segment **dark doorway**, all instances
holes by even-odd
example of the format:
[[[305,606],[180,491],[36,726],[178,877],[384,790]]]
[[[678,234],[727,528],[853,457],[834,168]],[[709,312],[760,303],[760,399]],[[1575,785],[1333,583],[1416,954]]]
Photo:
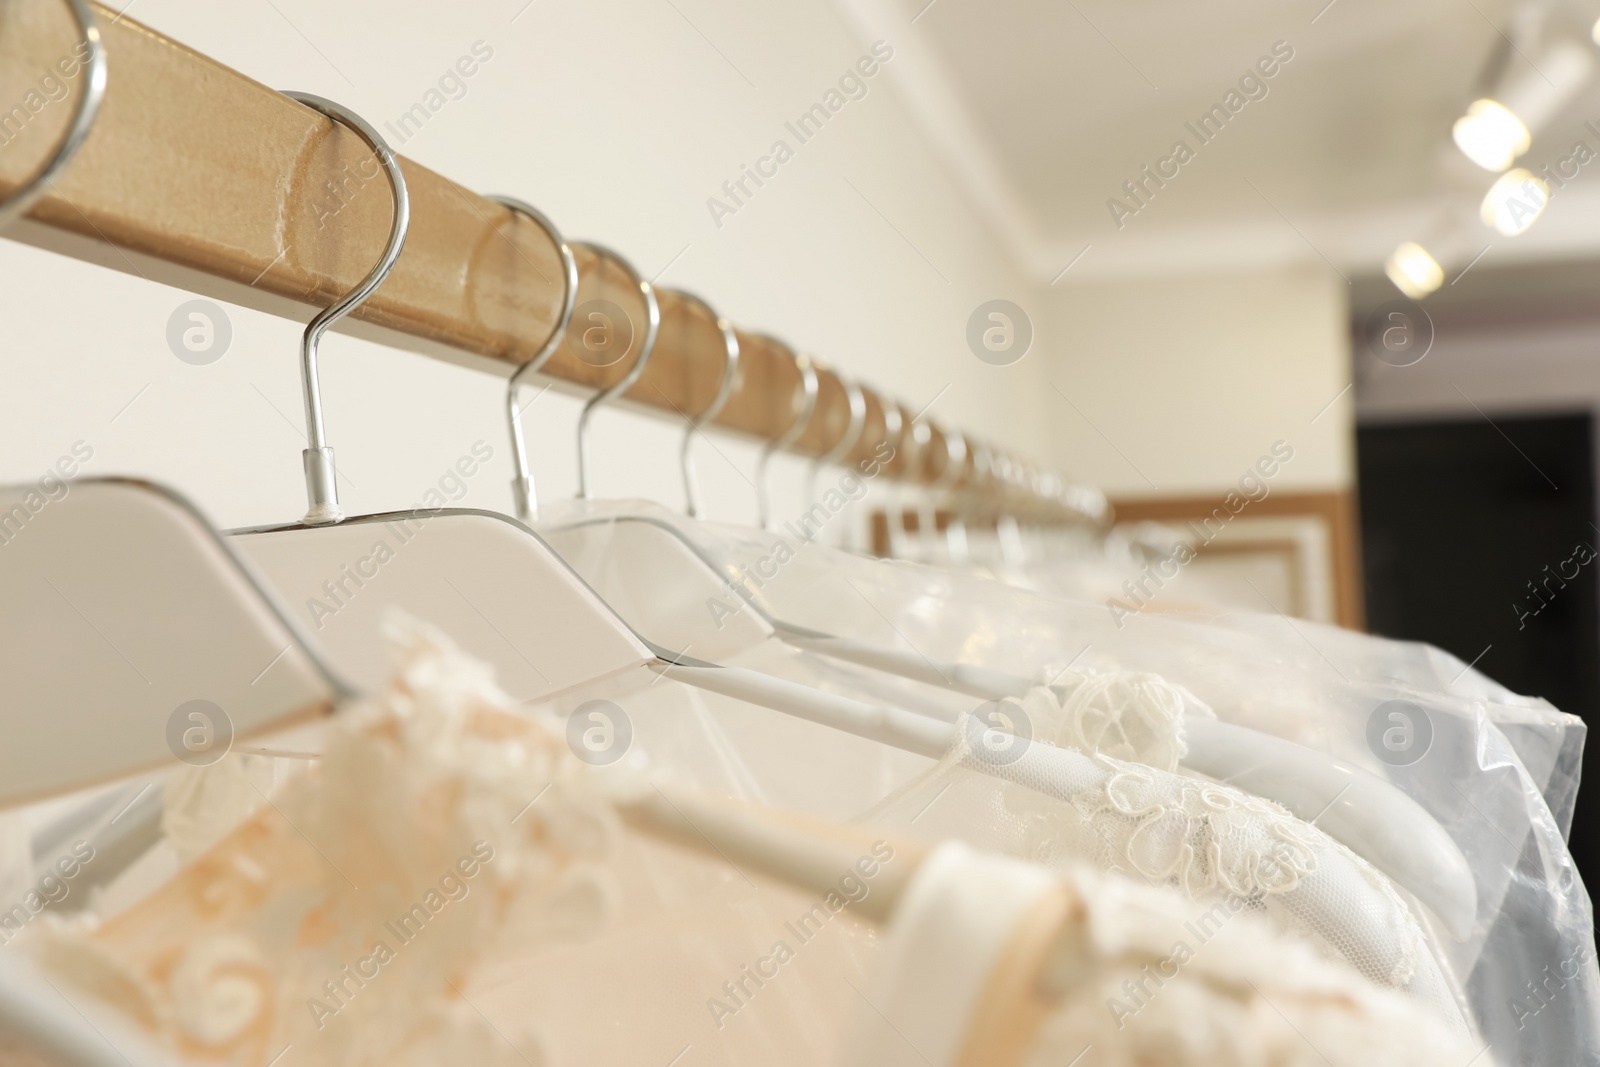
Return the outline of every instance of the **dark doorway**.
[[[1561,710],[1582,716],[1592,729],[1600,722],[1600,612],[1597,608],[1600,533],[1595,524],[1592,425],[1587,414],[1370,425],[1358,429],[1358,464],[1368,626],[1375,634],[1427,642],[1447,650],[1516,692],[1544,697]],[[1587,886],[1600,885],[1600,787],[1592,783],[1579,791],[1571,838],[1572,855]]]

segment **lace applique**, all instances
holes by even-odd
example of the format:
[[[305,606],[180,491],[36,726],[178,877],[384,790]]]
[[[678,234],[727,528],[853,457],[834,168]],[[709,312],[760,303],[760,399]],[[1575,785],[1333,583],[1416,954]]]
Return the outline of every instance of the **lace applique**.
[[[1129,873],[1152,884],[1177,886],[1190,900],[1208,905],[1233,897],[1252,911],[1267,911],[1282,929],[1296,931],[1380,985],[1402,988],[1430,964],[1422,933],[1404,900],[1384,875],[1331,837],[1278,805],[1229,786],[1112,758],[1031,742],[1014,754],[986,750],[995,736],[978,716],[967,716],[957,729],[959,740],[946,765],[962,765],[1007,780],[994,797],[997,819],[1013,827],[1007,850],[1058,870],[1084,861],[1101,870]]]
[[[1125,867],[1151,881],[1175,884],[1194,900],[1218,892],[1249,898],[1290,891],[1317,869],[1316,848],[1331,841],[1278,805],[1226,786],[1186,777],[1097,754],[1088,757],[1106,774],[1101,788],[1078,791],[1069,800],[1070,816],[1061,804],[1030,790],[1008,789],[1004,803],[1025,821],[1027,854],[1037,857],[1103,852],[1111,867]]]
[[[41,922],[29,949],[46,972],[117,1009],[175,1057],[230,1064],[266,1064],[291,1044],[301,1065],[471,1063],[484,1067],[523,1067],[543,1061],[535,1036],[500,1025],[505,1037],[463,1002],[472,974],[486,962],[590,931],[609,914],[615,895],[605,864],[617,835],[616,816],[562,740],[513,712],[484,666],[463,656],[433,630],[409,622],[389,628],[404,660],[391,688],[379,699],[341,709],[329,724],[323,758],[282,788],[153,895],[98,927]]]
[[[1125,857],[1140,873],[1153,880],[1173,881],[1193,898],[1216,891],[1246,897],[1291,891],[1316,869],[1316,839],[1310,827],[1277,804],[1226,786],[1200,780],[1162,776],[1147,768],[1100,755],[1095,760],[1113,772],[1102,796],[1079,807],[1080,812],[1103,832],[1126,832]]]
[[[1184,715],[1216,718],[1211,708],[1185,689],[1154,673],[1119,670],[1101,671],[1088,668],[1070,668],[1058,674],[1053,684],[1032,689],[1021,702],[1032,719],[1035,736],[1058,745],[1174,771],[1187,752],[1183,728]]]

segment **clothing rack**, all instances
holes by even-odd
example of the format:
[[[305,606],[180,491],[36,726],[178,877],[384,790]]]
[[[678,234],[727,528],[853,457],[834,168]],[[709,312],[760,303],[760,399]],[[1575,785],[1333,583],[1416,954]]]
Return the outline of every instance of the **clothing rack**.
[[[109,65],[107,96],[86,144],[42,198],[5,233],[11,239],[242,306],[301,321],[349,290],[377,259],[389,232],[393,202],[377,160],[356,134],[293,100],[104,6],[95,5]],[[338,329],[387,345],[508,377],[539,350],[560,320],[564,293],[560,249],[535,222],[402,157],[413,212],[410,235],[392,274]],[[946,489],[975,523],[1007,516],[1026,522],[1104,521],[1108,516],[1099,494],[1078,490],[1020,457],[938,425],[902,405],[896,456],[883,470],[892,479]],[[0,100],[18,103],[0,118],[0,197],[11,193],[47,160],[69,118],[71,103],[40,91],[44,65],[70,61],[75,45],[67,20],[51,5],[22,5],[9,14],[0,49]],[[703,307],[670,292],[662,295],[659,341],[644,374],[621,397],[634,407],[687,419],[710,406],[726,361],[723,337]],[[800,375],[793,350],[775,338],[736,328],[741,351],[734,386],[712,425],[766,441],[779,440],[799,416]],[[845,385],[834,371],[822,369],[815,412],[787,450],[811,458],[825,455],[844,439],[850,417]],[[539,372],[555,386],[586,393],[615,384],[628,373],[630,357],[608,367],[590,366],[563,344]],[[579,304],[592,294],[622,301],[613,264],[578,246]],[[887,398],[866,388],[866,424],[844,463],[863,462],[888,438]],[[929,425],[920,448],[913,445],[913,418]],[[81,91],[82,69],[64,80]]]

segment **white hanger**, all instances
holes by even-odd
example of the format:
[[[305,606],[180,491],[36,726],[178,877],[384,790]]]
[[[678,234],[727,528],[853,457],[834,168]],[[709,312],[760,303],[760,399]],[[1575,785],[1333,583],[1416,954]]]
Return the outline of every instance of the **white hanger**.
[[[205,523],[180,498],[131,480],[82,479],[0,490],[0,606],[0,672],[7,680],[7,741],[0,748],[0,809],[34,796],[62,793],[168,760],[168,726],[187,698],[226,699],[242,732],[328,705],[343,687]],[[71,1067],[155,1067],[161,1060],[142,1040],[111,1018],[92,1023],[76,1006],[44,991],[47,983],[25,956],[0,953],[0,1032],[24,1054]],[[67,130],[46,165],[0,205],[0,228],[22,215],[68,164],[90,132],[107,83],[107,58],[88,0],[66,0],[89,58]],[[73,639],[78,653],[71,670],[60,670],[59,644]]]
[[[332,448],[326,445],[315,362],[317,338],[378,288],[400,255],[408,225],[404,176],[380,135],[358,117],[329,100],[301,95],[295,97],[356,131],[384,163],[396,206],[390,239],[380,261],[354,290],[311,320],[301,347],[308,426],[319,428],[304,456],[310,511],[300,523],[233,531],[230,543],[259,569],[335,665],[359,688],[375,688],[389,676],[380,620],[396,606],[442,628],[471,653],[490,662],[510,692],[525,701],[544,700],[591,682],[628,671],[691,662],[638,636],[534,533],[518,521],[480,510],[444,508],[344,518],[333,481]],[[843,709],[829,694],[780,684],[759,674],[697,660],[684,680],[704,688],[736,685],[757,704],[848,728],[867,729],[861,708]],[[598,404],[638,379],[653,346],[658,316],[652,309],[636,363],[620,381],[590,400],[579,426],[580,454],[586,454],[586,419]],[[868,735],[888,740],[901,730],[900,745],[919,752],[927,742],[901,715],[890,715]],[[654,296],[625,260],[604,251],[625,265],[654,309]],[[558,243],[562,242],[546,219],[534,217]]]
[[[1432,814],[1393,784],[1346,761],[1255,730],[1198,717],[1187,717],[1184,724],[1190,751],[1185,766],[1282,804],[1303,819],[1309,819],[1422,899],[1459,939],[1469,935],[1477,910],[1477,888],[1464,854]],[[987,701],[1021,697],[1036,685],[1029,679],[959,663],[930,661],[923,656],[785,623],[758,593],[745,589],[736,563],[718,555],[714,543],[671,521],[633,511],[579,519],[540,531],[568,561],[584,565],[583,540],[597,526],[606,525],[626,536],[629,553],[649,561],[631,568],[630,578],[643,574],[663,596],[668,616],[692,623],[672,636],[671,645],[727,654],[774,636],[795,647]],[[710,626],[696,606],[726,589],[734,589],[750,612],[735,626]],[[806,420],[815,409],[815,373],[801,376]],[[958,471],[966,441],[948,434],[949,469]],[[907,735],[902,742],[880,738],[912,752],[922,735]],[[723,387],[727,387],[735,357],[729,354]],[[583,576],[593,584],[603,576],[592,569]],[[513,445],[523,438],[513,416]],[[789,431],[795,437],[806,428],[802,422]],[[853,447],[860,429],[845,436]]]
[[[1459,940],[1469,935],[1477,912],[1477,890],[1470,866],[1452,837],[1426,809],[1387,780],[1335,757],[1256,730],[1190,715],[1183,720],[1189,752],[1183,763],[1189,768],[1281,804],[1303,819],[1315,818],[1318,826],[1408,889],[1440,917]],[[791,644],[863,666],[872,667],[986,700],[1021,698],[1037,685],[1031,679],[953,662],[941,662],[862,641],[790,629],[780,635]]]
[[[0,747],[0,806],[95,784],[172,760],[167,728],[175,722],[177,742],[196,741],[211,725],[177,715],[185,702],[201,698],[225,709],[235,735],[246,736],[287,718],[324,712],[348,690],[295,625],[186,501],[151,484],[129,479],[81,479],[0,489],[0,600],[7,608],[0,622],[0,674],[7,678],[8,741]],[[0,224],[15,218],[43,191],[85,141],[107,84],[105,51],[86,0],[67,0],[90,55],[75,113],[51,161],[0,208]],[[50,670],[65,643],[77,650],[72,670]]]
[[[64,495],[43,505],[0,549],[0,676],[7,678],[8,740],[0,749],[0,806],[90,786],[173,761],[176,745],[196,752],[209,746],[223,730],[237,739],[328,712],[350,689],[283,608],[185,499],[155,485],[129,479],[81,479],[67,483]],[[0,488],[0,512],[28,511],[29,497],[41,499],[36,486]],[[73,649],[72,669],[59,669],[62,648]],[[181,711],[192,700],[209,704]]]
[[[385,164],[397,209],[383,258],[354,290],[311,320],[301,347],[308,427],[318,427],[304,456],[310,509],[303,524],[239,531],[235,545],[256,563],[315,632],[332,660],[361,686],[376,686],[388,673],[379,620],[392,603],[443,628],[471,652],[492,662],[515,694],[527,700],[546,699],[596,679],[648,666],[661,671],[681,663],[678,680],[937,758],[953,739],[952,726],[907,712],[842,698],[741,668],[722,667],[670,651],[634,633],[540,538],[516,521],[470,509],[378,514],[343,523],[333,479],[332,450],[325,443],[315,361],[317,340],[326,329],[365,300],[387,276],[402,249],[409,219],[404,177],[387,146],[373,128],[329,100],[300,96],[308,105],[355,130]],[[1425,896],[1453,924],[1475,898],[1456,885],[1448,849],[1434,849],[1442,866],[1423,872],[1410,865],[1420,845],[1396,857],[1360,836],[1373,822],[1346,819],[1356,850],[1366,848],[1404,885]],[[588,401],[579,425],[580,495],[589,491],[587,424],[592,411],[639,379],[654,346],[660,314],[649,286],[617,255],[645,297],[648,321],[635,363],[621,380]],[[1424,823],[1415,840],[1452,844],[1441,829],[1428,834]],[[363,571],[381,569],[384,580],[367,590]],[[1453,894],[1438,891],[1440,868]],[[547,220],[535,218],[557,238]]]

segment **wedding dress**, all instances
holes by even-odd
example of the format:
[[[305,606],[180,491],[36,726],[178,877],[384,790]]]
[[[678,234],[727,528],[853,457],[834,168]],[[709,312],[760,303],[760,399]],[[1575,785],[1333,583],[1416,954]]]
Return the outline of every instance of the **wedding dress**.
[[[91,1012],[110,1010],[177,1060],[266,1065],[291,1049],[301,1063],[588,1063],[697,1049],[697,1063],[818,1062],[818,1038],[844,1043],[844,1063],[896,1061],[872,1056],[880,1037],[843,1029],[864,995],[870,1004],[946,1004],[1037,971],[1050,997],[1026,1052],[1037,1063],[1086,1032],[1112,1039],[1102,994],[1135,977],[1186,912],[1181,896],[1075,872],[1064,882],[1040,868],[947,846],[920,863],[894,905],[887,940],[831,903],[743,877],[732,861],[704,861],[634,839],[619,813],[658,786],[646,775],[583,764],[558,733],[516,712],[484,671],[427,629],[407,628],[402,668],[387,694],[343,708],[325,728],[319,760],[236,814],[238,824],[167,881],[104,922],[46,920],[17,944]],[[1227,924],[1250,950],[1196,954],[1194,990],[1176,982],[1141,1010],[1128,1056],[1159,1040],[1171,1064],[1210,1064],[1203,1041],[1165,1038],[1205,1005],[1237,1004],[1211,1023],[1245,1062],[1268,1062],[1286,1033],[1250,998],[1239,1004],[1242,977],[1314,1036],[1352,1026],[1394,1064],[1421,1064],[1456,1040],[1423,1012],[1243,917]],[[996,865],[1029,896],[1066,901],[1049,933],[1050,957],[1011,949],[1016,929],[991,918],[1029,910],[984,907]],[[864,901],[898,852],[882,839],[839,886],[852,902]],[[963,923],[1005,943],[982,952],[984,982],[942,950]],[[1011,999],[987,996],[988,1017],[965,1011],[961,1042],[1010,1030]],[[627,913],[638,901],[627,888],[655,879],[656,915]],[[700,999],[719,1002],[694,1026],[672,1008]],[[751,962],[750,931],[778,930],[776,942]],[[832,942],[807,924],[840,923]]]
[[[1054,1067],[1082,1062],[1127,1067],[1393,1067],[1403,1064],[1490,1063],[1493,1057],[1395,994],[1376,988],[1304,946],[1281,938],[1255,916],[1224,908],[1198,914],[1177,895],[1078,867],[1053,877],[1025,864],[948,843],[926,860],[890,927],[878,966],[858,1008],[843,1067]]]
[[[724,861],[639,839],[620,824],[614,802],[650,786],[637,770],[591,767],[575,757],[564,736],[514,709],[480,664],[457,653],[440,635],[414,624],[400,631],[404,662],[387,694],[343,708],[318,738],[320,755],[270,796],[232,788],[250,769],[223,764],[183,774],[169,797],[168,826],[233,821],[233,828],[117,914],[41,924],[18,943],[77,1001],[106,1005],[182,1062],[265,1065],[292,1046],[295,1060],[314,1064],[587,1063],[670,1058],[692,1039],[706,1063],[817,1063],[829,1055],[837,1034],[817,1020],[844,1019],[851,990],[838,976],[862,977],[868,942],[846,915],[748,1012],[721,1033],[704,1002],[735,980],[811,902],[794,890],[748,880]]]
[[[776,637],[755,606],[734,602],[742,611],[723,606],[719,587],[693,584],[697,562],[662,530],[694,525],[639,504],[577,504],[546,511],[546,536],[615,609],[645,633],[694,653],[707,648],[721,660],[857,695],[869,686],[884,704],[912,707],[944,704],[927,710],[939,718],[958,719],[971,701],[930,700],[927,687],[872,672],[830,670]],[[1400,985],[1417,982],[1446,1014],[1460,1020],[1440,977],[1418,962],[1421,936],[1387,880],[1316,830],[1306,830],[1316,845],[1298,843],[1287,907],[1276,910],[1283,927],[1313,935],[1381,982]],[[1077,737],[1059,739],[1064,748],[1048,769],[1032,761],[966,762],[978,774],[1017,782],[1044,807],[1107,804],[1107,772],[1075,753],[1095,753],[1094,746]],[[761,724],[732,743],[758,779],[782,774],[782,768],[806,767],[809,786],[831,795],[842,789],[858,795],[871,766],[858,764],[821,774],[802,752],[822,754],[836,741],[826,736],[807,738],[808,748],[773,743],[772,728]],[[1220,842],[1234,873],[1256,863],[1253,857],[1298,821],[1280,809],[1235,792],[1235,839]],[[1057,856],[1084,858],[1107,869],[1127,859],[1103,847],[1104,828],[1080,840],[1057,834]],[[992,804],[978,803],[973,840],[1015,848],[1006,822],[992,825]],[[1151,791],[1179,810],[1185,793],[1165,782]],[[1176,746],[1181,697],[1169,711],[1169,748]],[[1204,884],[1184,886],[1195,900],[1218,887],[1213,873]],[[784,799],[803,810],[818,810],[802,790]],[[1158,680],[1143,695],[1172,698]],[[1245,895],[1256,891],[1235,880],[1234,888]],[[783,733],[802,734],[791,724],[782,725]],[[1213,718],[1211,711],[1192,699],[1188,702]],[[1175,757],[1158,770],[1175,769]],[[1208,800],[1229,791],[1211,791]]]
[[[1578,1062],[1600,1043],[1600,974],[1592,959],[1593,927],[1585,891],[1566,849],[1584,734],[1584,723],[1538,699],[1515,695],[1439,650],[1266,615],[1234,615],[1200,621],[1146,614],[1119,625],[1103,605],[1056,600],[951,571],[897,561],[867,560],[811,543],[736,527],[680,524],[716,541],[726,557],[729,599],[753,598],[787,623],[898,649],[932,663],[963,663],[1053,683],[1069,668],[1152,673],[1196,696],[1225,722],[1250,727],[1318,750],[1394,782],[1433,816],[1469,858],[1478,903],[1464,930],[1447,930],[1406,896],[1405,900],[1451,995],[1426,992],[1432,1002],[1461,1000],[1471,1024],[1513,1063]],[[962,834],[989,847],[1024,848],[1023,840],[1005,826],[1016,808],[995,799],[993,778],[963,768],[955,777],[974,779],[948,794],[966,799],[934,810],[977,812]],[[1395,707],[1432,731],[1412,764],[1379,757],[1370,725]],[[896,809],[909,818],[944,785],[937,777]],[[1339,799],[1336,787],[1300,813],[1306,821]],[[822,679],[842,668],[818,655],[809,666]]]

